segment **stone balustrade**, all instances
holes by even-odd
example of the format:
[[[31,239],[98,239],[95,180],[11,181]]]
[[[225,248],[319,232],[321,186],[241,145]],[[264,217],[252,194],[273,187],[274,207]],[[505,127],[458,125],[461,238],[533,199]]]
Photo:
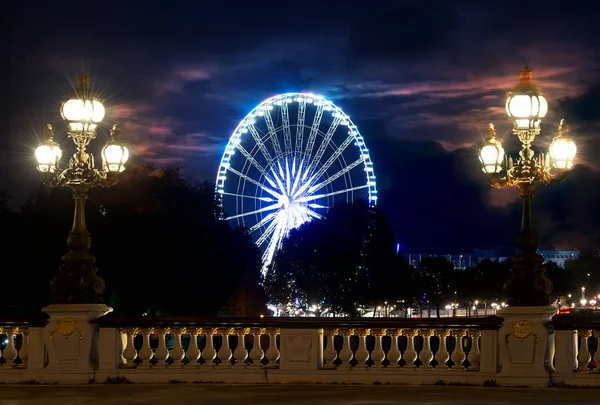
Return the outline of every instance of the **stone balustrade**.
[[[563,314],[556,315],[548,326],[554,333],[554,360],[552,366],[552,378],[555,383],[577,386],[600,386],[600,352],[599,347],[600,339],[600,317],[593,316],[594,312]]]
[[[577,314],[556,315],[538,326],[524,321],[507,321],[506,317],[419,319],[387,318],[251,318],[121,317],[108,314],[86,323],[86,317],[52,320],[0,320],[0,383],[27,382],[78,382],[83,383],[113,381],[150,382],[304,383],[415,384],[519,385],[534,386],[562,385],[583,386],[600,386],[599,347],[600,321]],[[527,375],[529,364],[540,366]],[[513,318],[520,319],[526,315],[517,313]]]
[[[40,369],[44,366],[40,362],[40,354],[43,354],[43,345],[41,345],[41,332],[46,322],[45,318],[25,320],[18,319],[6,320],[0,320],[0,383],[21,382],[31,380],[35,380],[37,376],[29,371],[36,368]],[[30,368],[31,351],[33,354],[33,368]],[[30,343],[33,339],[33,348]]]
[[[416,383],[435,383],[441,381],[449,383],[482,384],[488,380],[493,380],[498,370],[497,338],[502,319],[498,317],[477,318],[415,319],[381,318],[221,318],[204,319],[156,318],[123,318],[108,315],[99,319],[99,366],[96,372],[96,380],[121,377],[135,382],[200,381],[245,382]]]

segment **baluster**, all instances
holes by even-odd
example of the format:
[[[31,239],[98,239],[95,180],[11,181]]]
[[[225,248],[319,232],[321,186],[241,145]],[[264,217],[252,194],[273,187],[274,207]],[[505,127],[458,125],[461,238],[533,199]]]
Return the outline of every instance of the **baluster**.
[[[170,328],[157,328],[155,332],[158,334],[159,340],[157,348],[154,354],[154,358],[158,361],[155,366],[163,366],[163,367],[167,365],[166,361],[169,356],[169,352],[166,346],[166,335],[171,333]]]
[[[151,365],[150,362],[154,356],[154,353],[150,346],[150,336],[155,333],[154,327],[153,328],[145,329],[139,330],[143,337],[142,346],[138,354],[139,359],[143,362],[138,365],[141,367],[148,367]]]
[[[19,329],[18,327],[14,327],[9,330],[8,327],[5,331],[7,338],[7,344],[2,354],[2,356],[6,361],[5,365],[8,367],[15,367],[16,365],[14,362],[17,356],[17,351],[15,345],[15,336],[20,333]]]
[[[134,362],[138,355],[138,353],[134,345],[134,339],[139,333],[139,328],[128,328],[126,329],[122,329],[122,332],[126,334],[126,346],[122,354],[123,358],[127,361],[126,362],[123,367],[134,367],[136,366]]]
[[[415,367],[414,363],[418,357],[414,347],[414,337],[418,335],[418,330],[407,330],[405,334],[407,338],[407,347],[404,353],[403,357],[406,363],[406,367]]]
[[[203,334],[203,328],[195,328],[189,332],[190,337],[190,341],[189,346],[186,353],[186,356],[189,362],[187,366],[194,366],[196,367],[200,365],[198,361],[201,355],[200,350],[198,346],[198,335]]]
[[[366,348],[366,338],[370,333],[370,329],[359,329],[356,334],[358,335],[358,347],[355,353],[355,358],[358,363],[357,364],[358,367],[369,367],[366,363],[369,357],[369,353]]]
[[[480,355],[479,338],[481,334],[480,331],[474,330],[469,332],[471,339],[471,349],[469,352],[468,359],[471,364],[470,367],[472,369],[478,370],[480,365]]]
[[[232,354],[229,342],[229,335],[233,333],[233,328],[223,328],[218,330],[221,336],[222,340],[221,347],[218,352],[218,356],[221,361],[220,365],[226,366],[231,366],[231,362]]]
[[[216,352],[214,348],[213,340],[213,336],[218,333],[218,328],[207,328],[205,334],[206,342],[205,347],[202,351],[202,357],[205,361],[204,366],[214,366],[214,361],[216,357]]]
[[[170,331],[174,339],[174,346],[170,353],[170,356],[173,361],[172,366],[183,366],[182,360],[186,356],[182,346],[181,336],[186,333],[186,328],[174,328]]]
[[[450,357],[447,348],[447,337],[450,336],[450,330],[438,330],[437,335],[439,339],[439,347],[435,355],[435,358],[438,363],[437,367],[444,368],[448,368],[447,363]]]
[[[387,358],[390,363],[388,367],[399,367],[398,362],[401,357],[401,353],[399,349],[398,343],[398,339],[403,333],[402,329],[397,329],[393,330],[387,330],[387,334],[391,337],[391,346],[387,354]]]
[[[589,337],[592,335],[591,330],[579,330],[578,333],[581,338],[581,343],[577,358],[578,360],[578,371],[589,371],[588,365],[591,360],[591,356],[588,345],[589,343]]]
[[[238,343],[234,353],[235,361],[236,359],[235,365],[238,366],[246,365],[246,361],[248,357],[248,351],[245,344],[245,338],[246,334],[249,334],[249,328],[236,328],[237,339]]]
[[[24,328],[25,329],[21,329],[22,337],[22,344],[21,348],[18,353],[20,360],[21,358],[21,362],[20,366],[23,367],[27,367],[28,361],[28,348],[29,344],[28,329]]]
[[[424,368],[428,368],[431,367],[430,364],[433,359],[433,354],[431,350],[430,341],[432,336],[434,332],[433,330],[425,330],[420,332],[423,339],[423,347],[419,354],[419,360],[421,361]]]
[[[265,356],[268,361],[268,365],[271,367],[277,366],[277,362],[280,354],[277,348],[277,335],[280,334],[280,330],[276,328],[272,328],[266,331],[269,335],[269,345]]]
[[[466,334],[466,330],[455,330],[453,332],[455,339],[455,347],[452,353],[451,357],[454,364],[453,368],[464,368],[463,363],[466,358],[463,347],[463,338]]]
[[[350,339],[353,334],[354,336],[354,329],[346,329],[338,331],[343,335],[343,343],[342,348],[339,353],[338,357],[342,362],[345,366],[352,367],[350,363],[352,359],[353,355],[350,344]]]
[[[323,353],[323,357],[325,361],[324,368],[335,368],[335,360],[337,356],[337,351],[335,350],[334,343],[335,336],[339,333],[337,329],[327,329],[323,332],[325,332],[326,340],[327,342],[326,347]]]
[[[593,356],[596,366],[592,371],[596,373],[600,372],[600,361],[599,363],[600,357],[600,330],[594,330],[596,331],[591,331],[592,335],[593,337],[594,335],[594,344],[596,348],[596,350]]]
[[[261,362],[264,356],[264,352],[261,346],[261,336],[266,332],[264,328],[256,328],[252,330],[253,338],[253,343],[252,348],[250,352],[250,357],[252,361],[251,366],[262,366]]]
[[[373,350],[371,354],[371,359],[373,362],[373,366],[379,367],[383,367],[382,363],[385,358],[385,353],[382,347],[382,337],[386,335],[386,329],[375,329],[371,331],[373,336],[375,337],[375,345]]]

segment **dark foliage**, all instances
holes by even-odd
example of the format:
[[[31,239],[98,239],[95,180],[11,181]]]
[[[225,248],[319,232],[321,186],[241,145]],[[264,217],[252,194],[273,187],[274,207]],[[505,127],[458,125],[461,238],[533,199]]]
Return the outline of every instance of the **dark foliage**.
[[[113,188],[97,190],[90,196],[87,206],[87,223],[93,239],[91,251],[96,254],[99,273],[106,281],[105,301],[121,314],[136,314],[215,315],[219,313],[256,316],[264,312],[264,299],[259,283],[260,253],[246,234],[215,219],[214,188],[211,184],[192,185],[186,182],[177,169],[157,170],[148,166],[134,166],[125,172],[121,182]],[[3,226],[2,239],[4,251],[19,258],[3,273],[3,286],[9,286],[0,297],[0,311],[12,313],[28,313],[37,311],[48,302],[48,284],[58,269],[60,257],[66,250],[65,240],[72,220],[72,201],[68,190],[47,188],[41,184],[19,213],[2,213]]]

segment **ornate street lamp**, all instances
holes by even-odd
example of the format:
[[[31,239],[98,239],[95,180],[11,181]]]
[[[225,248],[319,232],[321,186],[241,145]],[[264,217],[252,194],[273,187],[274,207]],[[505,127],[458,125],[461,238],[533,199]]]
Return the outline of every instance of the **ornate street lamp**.
[[[544,306],[549,304],[549,296],[552,290],[552,284],[544,275],[542,264],[544,258],[537,253],[538,238],[532,224],[532,200],[534,187],[540,184],[549,184],[563,179],[566,171],[572,167],[576,151],[575,143],[567,136],[568,130],[565,120],[561,120],[558,130],[558,134],[554,139],[547,154],[540,153],[537,157],[530,146],[541,130],[541,121],[548,112],[548,104],[544,96],[532,81],[532,71],[526,66],[521,73],[520,81],[507,96],[506,110],[514,125],[513,132],[522,144],[519,157],[515,159],[505,154],[501,144],[496,138],[496,132],[492,123],[486,130],[487,140],[485,144],[480,150],[479,157],[484,173],[488,174],[492,186],[497,187],[514,186],[519,188],[522,201],[522,227],[517,239],[517,247],[520,251],[515,258],[515,263],[510,276],[504,287],[510,306]]]
[[[97,187],[108,187],[117,183],[119,173],[124,170],[124,165],[129,156],[129,151],[121,141],[120,131],[116,123],[112,128],[109,140],[102,150],[102,170],[96,169],[93,155],[87,152],[86,148],[91,141],[96,138],[96,128],[105,116],[105,110],[101,101],[95,97],[91,90],[89,77],[84,74],[79,78],[79,87],[62,103],[61,114],[67,125],[68,136],[73,140],[77,149],[70,159],[66,168],[61,169],[59,164],[62,154],[60,147],[54,140],[53,127],[48,123],[45,133],[45,141],[36,148],[37,169],[42,173],[42,181],[50,187],[69,187],[72,191],[75,204],[73,225],[67,239],[68,253],[63,255],[59,273],[51,282],[52,303],[101,303],[105,284],[103,279],[97,275],[97,270],[94,266],[95,257],[87,251],[91,244],[91,237],[86,227],[85,216],[85,203],[90,189]]]

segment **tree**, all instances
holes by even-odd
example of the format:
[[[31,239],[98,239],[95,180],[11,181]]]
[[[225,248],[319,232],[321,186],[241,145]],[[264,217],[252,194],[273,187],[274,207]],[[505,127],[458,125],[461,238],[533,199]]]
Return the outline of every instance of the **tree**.
[[[269,297],[273,301],[285,304],[298,302],[302,310],[307,311],[313,306],[325,308],[334,313],[355,314],[357,305],[366,303],[372,307],[377,300],[385,301],[399,298],[393,286],[399,286],[390,277],[394,274],[395,266],[401,262],[396,259],[393,247],[393,239],[386,216],[379,211],[371,209],[366,202],[359,200],[351,204],[345,203],[336,204],[328,213],[327,218],[310,222],[291,232],[276,255],[266,277],[265,283]]]
[[[577,258],[565,261],[565,269],[572,273],[574,275],[576,286],[585,286],[595,288],[600,285],[600,272],[597,270],[600,269],[600,255],[598,251],[590,249],[580,250],[579,256]]]
[[[544,265],[545,274],[552,283],[553,289],[551,294],[553,298],[558,298],[562,296],[566,296],[575,289],[575,276],[570,269],[560,267],[555,262],[546,262]]]
[[[436,310],[436,314],[439,319],[440,315],[440,309],[445,299],[448,299],[453,296],[457,286],[458,276],[452,262],[443,257],[427,257],[422,259],[417,268],[417,272],[420,285],[424,292],[424,300],[429,302],[435,306]]]
[[[156,169],[150,166],[131,165],[123,175],[119,184],[111,188],[95,190],[90,196],[86,209],[88,226],[93,237],[91,252],[96,254],[99,274],[106,282],[105,300],[120,314],[138,314],[217,315],[237,306],[237,300],[244,300],[244,313],[258,315],[263,312],[264,302],[254,291],[259,288],[260,252],[245,233],[215,218],[214,186],[207,184],[190,184],[182,178],[179,169]],[[69,190],[48,188],[40,186],[19,213],[15,213],[9,228],[1,232],[8,241],[7,250],[18,257],[17,261],[27,273],[27,290],[21,290],[23,272],[17,266],[3,281],[3,285],[11,285],[28,294],[0,295],[0,307],[10,304],[21,311],[37,312],[47,302],[49,282],[57,272],[61,255],[66,252],[66,237],[72,221],[73,209]]]

